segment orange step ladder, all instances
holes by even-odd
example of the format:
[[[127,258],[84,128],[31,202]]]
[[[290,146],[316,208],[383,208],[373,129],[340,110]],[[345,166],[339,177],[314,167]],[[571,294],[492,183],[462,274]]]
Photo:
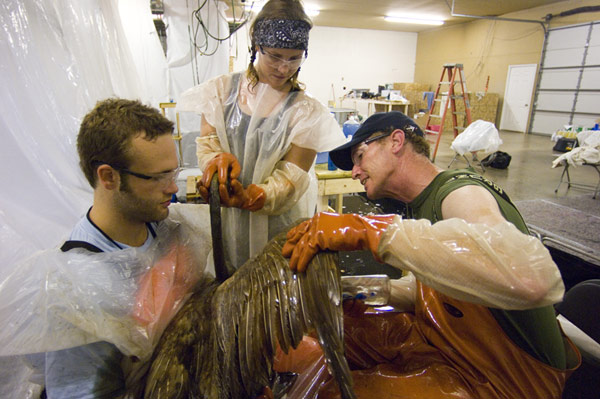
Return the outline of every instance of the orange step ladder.
[[[454,138],[471,123],[470,103],[466,89],[466,82],[464,78],[463,64],[444,64],[442,73],[429,113],[426,125],[425,134],[427,139],[433,146],[433,150],[430,161],[434,162],[442,135],[447,112],[451,110]],[[464,111],[457,111],[456,100],[463,101],[464,107]],[[463,126],[458,126],[458,120],[457,115],[464,115],[463,122]],[[432,119],[439,120],[438,124],[432,124]],[[442,86],[447,88],[446,92],[442,91]],[[458,89],[454,88],[458,85]]]

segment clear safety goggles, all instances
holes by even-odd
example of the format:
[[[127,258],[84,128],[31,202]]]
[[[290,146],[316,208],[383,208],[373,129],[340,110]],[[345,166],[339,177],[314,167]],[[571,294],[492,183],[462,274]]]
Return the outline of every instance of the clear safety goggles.
[[[127,174],[144,180],[150,180],[155,183],[163,189],[169,186],[172,182],[176,181],[177,178],[182,169],[183,168],[177,168],[170,171],[158,173],[148,174],[144,174],[136,172],[130,170],[125,168],[121,168],[117,167],[105,162],[97,161],[93,163],[99,165],[106,164],[121,173]]]
[[[384,133],[380,135],[369,138],[356,145],[351,155],[351,159],[354,165],[359,165],[362,159],[363,154],[367,149],[369,144],[380,139],[390,136],[393,132],[388,133]],[[404,134],[411,135],[415,133],[416,127],[412,125],[407,125],[400,129],[406,133]]]
[[[351,158],[354,165],[359,165],[362,159],[363,154],[367,149],[369,144],[375,141],[389,136],[392,133],[387,133],[389,134],[384,134],[366,139],[356,146],[355,149],[352,153]]]
[[[303,64],[306,59],[303,55],[298,58],[294,58],[286,60],[265,50],[260,46],[259,48],[262,55],[264,55],[267,64],[274,68],[278,68],[283,65],[287,66],[291,69],[297,69]]]

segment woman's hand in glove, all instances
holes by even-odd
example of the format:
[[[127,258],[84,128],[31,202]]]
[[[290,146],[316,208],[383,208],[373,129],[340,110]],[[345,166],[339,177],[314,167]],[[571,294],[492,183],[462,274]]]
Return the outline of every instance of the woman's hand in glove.
[[[234,207],[251,211],[256,211],[261,209],[264,205],[266,199],[266,195],[264,190],[255,184],[251,184],[245,189],[238,180],[232,180],[230,184],[230,189],[228,190],[225,184],[219,184],[219,189],[221,201],[222,204],[227,207]]]
[[[315,215],[312,219],[305,221],[289,231],[287,235],[287,241],[282,250],[283,256],[290,257],[290,269],[303,272],[314,255],[321,250],[346,251],[368,249],[372,252],[377,261],[381,261],[378,256],[377,251],[381,235],[392,222],[395,215],[373,215],[363,216],[355,214],[339,214],[323,212]]]
[[[202,176],[202,185],[209,191],[212,178],[215,173],[217,173],[220,185],[225,185],[228,181],[233,180],[238,178],[241,172],[241,167],[236,157],[230,153],[223,152],[218,154],[208,162]]]
[[[229,180],[237,179],[241,172],[241,167],[237,159],[233,154],[222,152],[213,157],[207,164],[200,181],[198,182],[196,187],[198,192],[205,202],[209,203],[209,192],[212,179],[216,172],[220,186],[226,187]]]
[[[230,181],[229,188],[227,184],[219,183],[219,192],[221,205],[227,207],[234,207],[251,211],[256,211],[262,209],[266,199],[266,195],[263,189],[255,184],[251,184],[245,189],[237,179],[235,179]],[[198,192],[207,203],[209,202],[209,190],[200,183],[198,183],[197,188]]]

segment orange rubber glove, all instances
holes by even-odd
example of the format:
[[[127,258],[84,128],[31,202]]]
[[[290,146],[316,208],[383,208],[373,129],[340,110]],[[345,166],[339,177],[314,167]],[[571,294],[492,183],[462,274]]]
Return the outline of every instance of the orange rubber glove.
[[[226,186],[221,184],[219,185],[219,189],[222,205],[229,207],[235,207],[251,211],[256,211],[261,209],[264,205],[266,198],[265,191],[260,187],[254,184],[251,184],[245,189],[238,180],[232,180],[230,184],[230,190],[227,190]]]
[[[289,231],[287,235],[287,240],[282,250],[283,256],[290,257],[290,268],[299,272],[303,272],[314,255],[321,250],[346,251],[367,249],[371,251],[377,261],[381,262],[377,252],[380,239],[382,234],[392,222],[395,215],[371,215],[365,216],[354,214],[339,214],[323,212],[315,215],[312,219],[305,221]]]
[[[256,211],[262,209],[265,203],[266,197],[265,191],[260,187],[254,184],[250,184],[245,190],[241,184],[236,178],[230,182],[228,191],[227,185],[219,183],[219,190],[221,205],[227,207],[234,207],[251,211]],[[196,189],[208,204],[209,199],[209,191],[199,182]]]
[[[236,157],[230,153],[223,152],[218,154],[208,162],[202,176],[202,185],[208,190],[210,187],[212,176],[216,173],[218,173],[218,179],[220,184],[226,184],[229,180],[233,180],[238,178],[241,172],[241,167]]]
[[[228,181],[233,180],[238,178],[241,172],[241,167],[237,159],[233,154],[223,152],[218,154],[207,163],[201,179],[197,184],[197,190],[206,203],[209,201],[209,191],[213,175],[217,173],[220,189],[226,191]],[[223,203],[223,198],[220,199]]]
[[[190,293],[199,278],[192,267],[194,263],[192,253],[189,248],[184,245],[172,243],[168,251],[155,262],[152,268],[141,276],[132,315],[139,325],[143,326],[148,334],[153,340],[152,342],[157,342],[165,328],[182,305],[186,295]]]

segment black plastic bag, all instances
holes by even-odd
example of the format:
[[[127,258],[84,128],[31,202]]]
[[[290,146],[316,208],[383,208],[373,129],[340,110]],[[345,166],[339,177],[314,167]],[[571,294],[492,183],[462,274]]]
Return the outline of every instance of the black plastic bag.
[[[481,162],[482,165],[486,167],[490,167],[498,169],[506,169],[509,165],[512,158],[507,152],[497,151],[484,158]]]

